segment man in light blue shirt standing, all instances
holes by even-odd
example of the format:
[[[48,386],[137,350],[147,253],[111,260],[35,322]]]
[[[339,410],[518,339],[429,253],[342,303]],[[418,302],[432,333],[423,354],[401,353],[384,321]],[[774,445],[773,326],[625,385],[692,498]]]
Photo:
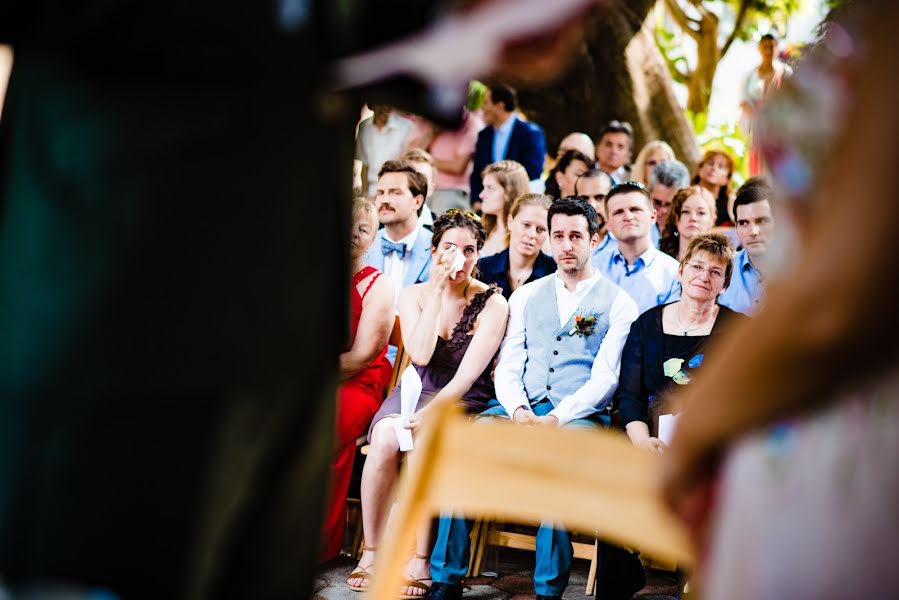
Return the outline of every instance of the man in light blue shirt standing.
[[[757,311],[763,298],[764,287],[763,274],[760,269],[767,253],[767,242],[772,233],[774,223],[769,200],[771,196],[771,186],[764,177],[753,177],[746,181],[737,192],[733,208],[736,221],[736,229],[742,248],[735,256],[733,274],[729,287],[720,295],[718,303],[735,311],[751,315]]]
[[[678,261],[654,248],[650,232],[655,222],[655,213],[648,193],[640,183],[628,182],[612,188],[605,200],[608,226],[611,233],[617,241],[611,252],[604,256],[597,267],[605,277],[625,290],[636,303],[641,313],[655,306],[672,302],[680,298],[680,285],[677,278]]]

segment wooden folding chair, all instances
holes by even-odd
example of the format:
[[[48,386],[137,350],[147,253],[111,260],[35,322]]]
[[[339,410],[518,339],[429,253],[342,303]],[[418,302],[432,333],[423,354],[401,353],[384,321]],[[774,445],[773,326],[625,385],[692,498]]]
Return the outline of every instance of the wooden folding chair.
[[[595,531],[601,539],[639,550],[644,554],[689,567],[693,559],[685,531],[663,506],[657,490],[659,456],[635,448],[618,434],[602,431],[587,431],[517,426],[508,422],[471,424],[452,403],[435,408],[417,443],[418,457],[401,476],[396,496],[402,511],[401,526],[388,533],[377,556],[371,593],[374,600],[394,600],[401,581],[406,555],[397,549],[410,547],[421,520],[437,515],[441,507],[452,507],[453,511],[527,522],[549,519],[561,521],[566,527],[582,531]]]

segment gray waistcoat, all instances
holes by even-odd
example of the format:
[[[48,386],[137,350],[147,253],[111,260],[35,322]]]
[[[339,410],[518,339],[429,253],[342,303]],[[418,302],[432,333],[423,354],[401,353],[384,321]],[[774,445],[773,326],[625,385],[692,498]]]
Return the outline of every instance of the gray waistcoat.
[[[556,297],[555,276],[548,276],[535,284],[540,287],[530,295],[525,307],[525,344],[527,355],[524,371],[524,382],[526,393],[531,404],[548,397],[554,406],[567,396],[578,390],[590,378],[592,366],[608,328],[611,306],[620,288],[602,277],[598,280],[563,327],[559,328],[559,311]],[[596,321],[591,335],[568,335],[574,326],[576,315],[595,316]]]

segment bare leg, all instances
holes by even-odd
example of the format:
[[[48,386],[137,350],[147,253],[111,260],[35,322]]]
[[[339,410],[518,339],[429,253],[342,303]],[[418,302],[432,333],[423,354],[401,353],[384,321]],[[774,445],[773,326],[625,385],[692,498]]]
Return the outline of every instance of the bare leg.
[[[374,427],[370,446],[363,470],[361,485],[361,495],[364,537],[366,546],[374,548],[380,543],[385,519],[389,511],[388,498],[396,483],[399,460],[399,448],[393,425],[394,418],[389,417],[381,420]],[[355,571],[369,572],[375,560],[374,550],[364,550]],[[360,577],[348,579],[349,586],[368,586],[368,581]]]
[[[428,519],[419,526],[417,533],[415,553],[404,570],[404,578],[411,581],[418,580],[425,585],[431,586],[429,559],[433,545],[432,519]],[[400,588],[400,595],[422,596],[427,590],[420,587],[408,586]],[[417,458],[414,451],[407,456],[407,467]]]

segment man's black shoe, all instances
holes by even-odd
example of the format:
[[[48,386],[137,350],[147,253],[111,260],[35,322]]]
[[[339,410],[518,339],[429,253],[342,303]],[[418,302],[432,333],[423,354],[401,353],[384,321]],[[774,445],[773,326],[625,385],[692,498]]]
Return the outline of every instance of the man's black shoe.
[[[423,596],[424,600],[462,600],[462,584],[450,584],[437,582],[433,582],[431,586],[430,590]]]

